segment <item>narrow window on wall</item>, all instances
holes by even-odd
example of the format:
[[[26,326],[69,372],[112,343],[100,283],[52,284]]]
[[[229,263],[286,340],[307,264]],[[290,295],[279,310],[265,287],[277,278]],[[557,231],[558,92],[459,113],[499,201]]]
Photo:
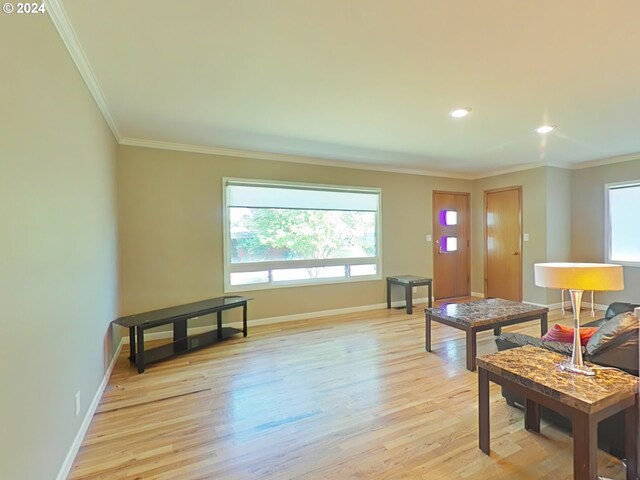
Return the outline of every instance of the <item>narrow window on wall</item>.
[[[633,266],[640,266],[640,209],[640,180],[605,185],[606,210],[605,229],[605,256],[607,262],[618,263]]]
[[[224,179],[224,208],[225,292],[241,291],[297,285],[381,279],[380,241],[380,189],[372,188],[314,185],[241,179]]]

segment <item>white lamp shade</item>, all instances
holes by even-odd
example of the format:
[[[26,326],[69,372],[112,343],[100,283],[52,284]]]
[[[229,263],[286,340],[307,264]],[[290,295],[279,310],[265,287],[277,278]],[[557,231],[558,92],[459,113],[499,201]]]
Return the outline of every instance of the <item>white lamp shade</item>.
[[[624,290],[623,271],[622,266],[612,264],[590,263],[540,263],[534,265],[535,285],[542,287],[561,289],[604,291]]]

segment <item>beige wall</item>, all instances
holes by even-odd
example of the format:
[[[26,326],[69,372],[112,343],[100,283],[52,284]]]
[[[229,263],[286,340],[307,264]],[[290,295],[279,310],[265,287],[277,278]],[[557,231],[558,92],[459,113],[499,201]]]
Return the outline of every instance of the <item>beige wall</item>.
[[[547,251],[546,262],[565,262],[571,260],[571,176],[572,172],[568,170],[554,167],[546,167],[546,217]],[[554,289],[547,289],[547,304],[561,302],[561,292]]]
[[[530,240],[523,243],[523,300],[529,302],[547,304],[547,294],[545,290],[534,286],[533,263],[544,262],[547,257],[547,231],[546,214],[547,204],[546,193],[547,167],[540,168],[479,179],[473,182],[472,207],[472,292],[484,293],[484,191],[513,186],[522,186],[523,233],[529,233]]]
[[[0,304],[2,308],[3,345],[0,349],[0,408],[2,423],[0,430],[0,478],[14,480],[55,479],[103,376],[113,351],[110,323],[116,312],[116,249],[114,168],[117,145],[47,15],[2,15],[0,19],[0,57],[2,61],[2,87],[0,91],[0,225]],[[82,409],[79,416],[75,417],[74,396],[77,390],[81,392]]]
[[[383,204],[383,276],[401,273],[432,275],[431,245],[424,241],[424,235],[431,232],[431,196],[433,190],[472,191],[472,292],[484,293],[484,246],[483,191],[511,186],[523,186],[523,232],[529,234],[529,242],[523,242],[523,300],[529,302],[547,304],[559,302],[559,292],[536,287],[534,283],[533,264],[547,261],[566,261],[580,253],[580,242],[571,241],[571,205],[584,205],[585,201],[575,190],[575,180],[593,169],[571,171],[554,167],[544,167],[470,181],[258,160],[121,146],[118,164],[120,252],[120,314],[127,314],[223,294],[222,261],[222,176],[382,187]],[[260,319],[381,303],[385,297],[385,286],[383,280],[357,283],[300,287],[245,292],[255,299],[250,308],[250,319]]]
[[[432,244],[425,242],[425,235],[431,232],[432,190],[470,191],[470,181],[342,168],[288,163],[120,146],[118,169],[120,252],[120,310],[123,315],[215,296],[223,294],[222,196],[222,177],[234,177],[377,187],[382,188],[382,214],[383,276],[406,273],[432,275]],[[386,286],[384,280],[351,283],[285,288],[245,292],[255,299],[249,306],[250,320],[382,303],[386,297]]]
[[[604,242],[604,184],[640,179],[640,159],[630,161],[576,170],[572,174],[572,255],[574,261],[587,262],[601,262],[605,261]],[[613,301],[626,301],[640,303],[640,267],[624,267],[625,290],[618,292],[609,292],[597,293],[594,300],[599,304],[607,304]],[[630,221],[638,221],[638,210],[640,206],[629,205]]]

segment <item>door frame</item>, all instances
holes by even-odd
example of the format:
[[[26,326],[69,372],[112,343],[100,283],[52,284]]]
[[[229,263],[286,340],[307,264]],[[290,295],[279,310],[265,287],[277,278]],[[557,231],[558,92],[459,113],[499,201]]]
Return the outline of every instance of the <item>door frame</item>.
[[[471,196],[470,192],[453,191],[433,190],[432,193],[432,263],[433,278],[434,282],[437,283],[435,278],[437,253],[435,248],[436,242],[434,229],[435,219],[435,210],[434,212],[435,198],[436,194],[451,195],[461,195],[466,197],[466,207],[467,211],[465,228],[467,237],[466,260],[466,266],[468,277],[467,285],[468,289],[468,292],[466,296],[471,296],[471,244],[472,246],[471,237],[471,204],[470,200]],[[434,289],[434,299],[435,297],[435,287]],[[453,297],[443,297],[446,298],[455,298]]]
[[[484,291],[484,298],[487,298],[488,274],[488,266],[487,262],[488,254],[487,227],[487,195],[493,193],[498,193],[503,191],[516,190],[518,193],[518,201],[519,205],[518,220],[519,233],[518,246],[519,252],[520,274],[518,280],[519,301],[522,302],[523,294],[523,283],[522,279],[523,273],[523,213],[522,190],[522,185],[485,190],[484,192],[483,211],[483,225],[484,247],[484,273],[483,277]]]

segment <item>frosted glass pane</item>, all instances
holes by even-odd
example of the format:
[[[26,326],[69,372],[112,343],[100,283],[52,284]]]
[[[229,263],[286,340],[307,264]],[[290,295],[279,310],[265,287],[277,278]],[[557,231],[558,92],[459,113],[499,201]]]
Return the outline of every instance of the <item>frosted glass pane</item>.
[[[457,237],[446,237],[446,244],[445,242],[446,248],[444,249],[448,252],[457,251],[458,247],[457,246]]]
[[[317,278],[336,278],[345,277],[345,266],[331,266],[327,267],[314,267],[306,268],[284,269],[272,270],[272,278],[274,282],[279,282],[301,280],[305,280]]]
[[[350,268],[350,276],[354,277],[355,276],[376,275],[376,264],[368,264],[366,265],[352,265]]]
[[[230,281],[231,285],[244,285],[251,284],[268,283],[268,271],[258,271],[256,272],[238,272],[230,274]]]
[[[450,225],[457,225],[457,212],[455,211],[446,211],[445,216],[445,225],[449,226]]]

